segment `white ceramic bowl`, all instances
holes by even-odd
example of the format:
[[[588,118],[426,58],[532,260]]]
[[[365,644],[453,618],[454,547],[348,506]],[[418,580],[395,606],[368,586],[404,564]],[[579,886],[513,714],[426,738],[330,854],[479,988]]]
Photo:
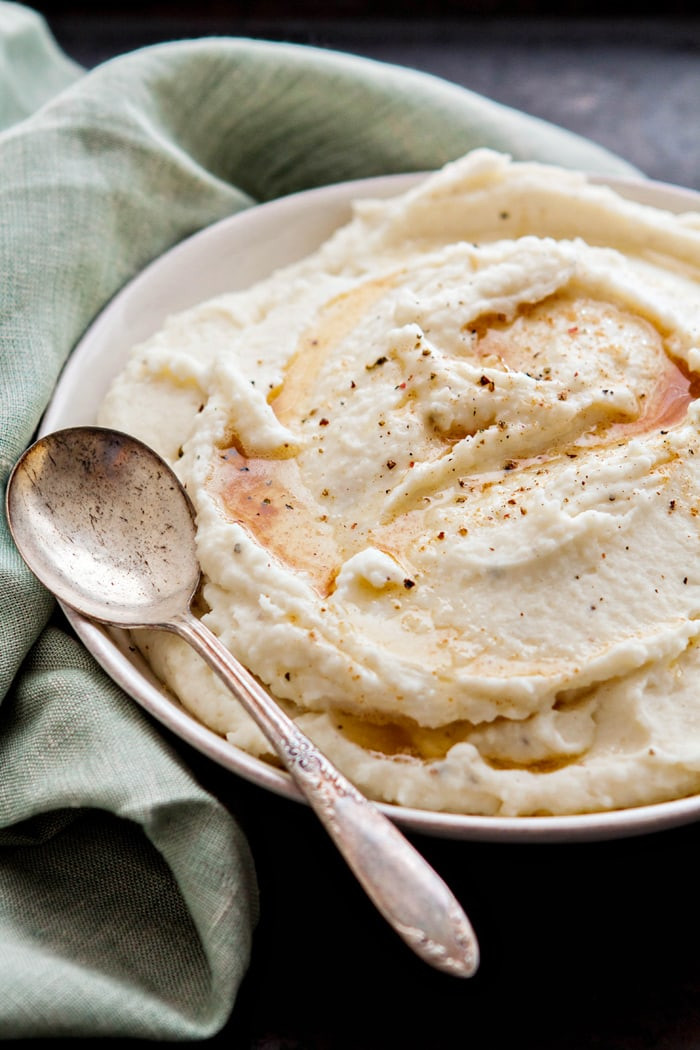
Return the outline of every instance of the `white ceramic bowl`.
[[[402,175],[350,182],[304,192],[247,210],[206,228],[157,259],[116,296],[88,330],[67,363],[41,425],[41,434],[65,427],[95,423],[96,410],[114,376],[120,371],[130,348],[160,328],[165,317],[215,295],[248,287],[271,272],[308,254],[350,217],[352,200],[361,197],[387,197],[407,188],[422,176]],[[571,816],[501,818],[448,814],[384,805],[379,808],[405,828],[438,836],[477,840],[525,841],[592,840],[627,836],[691,822],[700,817],[700,795],[685,799],[626,810]],[[301,799],[288,775],[238,749],[197,721],[163,688],[123,633],[104,629],[66,609],[73,628],[107,673],[156,719],[189,744],[230,771],[285,797]],[[700,193],[642,180],[598,179],[611,185],[625,196],[672,211],[700,210]]]

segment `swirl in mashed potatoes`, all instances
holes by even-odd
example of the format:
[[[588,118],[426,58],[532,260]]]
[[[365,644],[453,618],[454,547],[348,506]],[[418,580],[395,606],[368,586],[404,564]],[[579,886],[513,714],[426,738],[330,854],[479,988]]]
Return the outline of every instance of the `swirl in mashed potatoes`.
[[[567,814],[651,803],[700,791],[700,337],[700,215],[675,215],[631,202],[575,173],[477,150],[393,200],[358,202],[352,220],[314,254],[244,292],[225,295],[180,314],[133,353],[102,407],[99,422],[135,433],[172,462],[196,507],[198,551],[204,575],[200,609],[207,624],[266,685],[311,737],[369,796],[406,806],[475,814]],[[145,634],[138,640],[156,673],[197,717],[245,751],[265,757],[271,749],[259,731],[188,646],[170,634]]]

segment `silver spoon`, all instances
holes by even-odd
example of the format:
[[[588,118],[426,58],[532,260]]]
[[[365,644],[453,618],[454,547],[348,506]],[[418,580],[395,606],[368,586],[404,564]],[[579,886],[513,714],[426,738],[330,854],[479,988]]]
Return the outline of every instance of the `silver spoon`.
[[[14,467],[7,488],[7,517],[15,543],[31,570],[63,603],[90,619],[119,628],[160,628],[180,635],[203,657],[260,727],[379,911],[419,957],[438,969],[457,976],[472,977],[479,964],[479,946],[469,921],[449,888],[386,816],[360,793],[300,731],[268,693],[189,609],[200,579],[191,503],[175,475],[153,450],[128,435],[95,427],[78,427],[51,433],[30,446]]]

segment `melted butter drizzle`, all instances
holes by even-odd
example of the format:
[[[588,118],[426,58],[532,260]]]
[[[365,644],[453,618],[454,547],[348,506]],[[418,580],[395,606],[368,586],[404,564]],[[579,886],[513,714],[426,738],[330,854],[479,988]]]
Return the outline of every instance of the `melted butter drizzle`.
[[[667,357],[665,365],[649,403],[636,422],[620,424],[624,432],[647,432],[658,428],[674,426],[683,420],[691,403],[700,396],[700,376],[689,372],[682,365]]]
[[[418,515],[408,513],[392,528],[372,528],[357,522],[331,523],[305,484],[296,459],[271,459],[245,456],[238,447],[232,445],[219,451],[210,476],[210,489],[217,497],[228,519],[239,524],[280,563],[292,571],[304,573],[321,598],[326,598],[333,592],[338,572],[347,558],[371,544],[401,562],[396,549],[405,549],[412,538],[420,534],[421,523]]]
[[[228,445],[220,450],[212,471],[211,483],[229,519],[239,523],[280,562],[292,570],[305,573],[320,596],[325,597],[332,593],[338,572],[346,557],[366,545],[369,536],[363,528],[341,545],[321,506],[304,483],[297,461],[293,458],[265,458],[246,455],[233,435]],[[344,339],[379,298],[399,281],[400,271],[364,282],[334,297],[321,309],[317,323],[303,333],[286,368],[283,382],[270,393],[268,400],[280,422],[288,425],[298,421],[300,412],[331,349]],[[349,522],[342,532],[355,531],[355,525]]]
[[[271,392],[268,400],[281,423],[288,424],[299,418],[300,405],[304,405],[316,378],[331,348],[338,345],[354,328],[358,321],[385,292],[395,286],[400,276],[398,272],[364,282],[334,297],[321,309],[317,323],[302,334],[295,350],[286,367],[283,382]]]
[[[390,720],[371,713],[364,717],[348,712],[337,712],[334,716],[335,729],[350,741],[363,749],[385,757],[417,760],[423,762],[438,761],[445,758],[453,746],[462,742],[468,742],[474,725],[464,719],[435,728],[424,727],[409,718],[401,721]],[[580,754],[554,754],[545,758],[534,758],[529,761],[518,761],[504,757],[490,756],[480,748],[482,760],[493,769],[526,771],[535,774],[544,774],[554,772],[580,760]]]
[[[304,484],[296,459],[266,459],[246,456],[234,445],[220,451],[212,469],[211,483],[228,519],[239,523],[276,559],[294,571],[301,571],[308,575],[319,594],[324,598],[331,592],[341,559],[334,536],[321,519],[320,508]]]
[[[385,524],[361,522],[363,495],[358,492],[358,522],[332,521],[305,482],[295,457],[265,458],[247,455],[234,435],[224,447],[220,449],[211,471],[210,484],[228,518],[241,524],[270,555],[292,571],[304,573],[322,599],[332,593],[340,567],[348,557],[372,543],[401,562],[401,551],[407,551],[422,532],[421,508],[406,508]],[[379,298],[400,280],[398,272],[359,285],[335,297],[321,309],[318,323],[303,334],[286,370],[283,383],[269,395],[270,404],[281,422],[292,426],[305,413],[311,390],[328,354],[353,328]],[[700,377],[687,372],[667,354],[660,337],[660,368],[656,384],[640,403],[641,411],[636,418],[611,420],[607,426],[595,427],[561,448],[513,462],[513,468],[539,467],[575,449],[599,447],[681,422],[693,400],[700,396]],[[509,322],[499,316],[482,317],[474,324],[477,354],[491,354],[507,362]],[[547,308],[567,311],[568,322],[578,321],[578,302],[564,297],[552,297]],[[449,452],[455,440],[452,434],[443,436],[444,455]],[[479,485],[480,474],[471,475],[469,489]],[[522,314],[534,313],[538,307],[525,306]],[[493,475],[480,480],[492,485]]]
[[[512,367],[529,372],[539,355],[546,362],[548,331],[556,338],[563,338],[564,333],[576,340],[578,332],[595,325],[595,316],[601,305],[595,300],[577,297],[569,293],[560,291],[536,303],[521,304],[512,320],[503,315],[485,314],[467,326],[476,338],[472,351],[481,359],[495,359],[506,369]],[[669,351],[661,334],[649,321],[609,304],[602,304],[602,314],[619,315],[623,324],[627,317],[642,330],[653,333],[659,365],[655,386],[640,401],[640,412],[633,418],[610,419],[607,425],[595,427],[580,436],[579,442],[583,444],[608,444],[622,437],[654,430],[660,427],[674,425],[682,420],[691,402],[700,396],[700,376],[690,372],[684,362],[675,359]],[[610,375],[609,384],[615,385],[616,378]],[[532,344],[538,348],[532,355]]]

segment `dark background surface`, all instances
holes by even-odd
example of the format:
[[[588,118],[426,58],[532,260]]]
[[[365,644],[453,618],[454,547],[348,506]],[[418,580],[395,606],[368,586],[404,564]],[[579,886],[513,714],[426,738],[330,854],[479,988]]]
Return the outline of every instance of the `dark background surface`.
[[[698,828],[693,826],[622,841],[587,844],[510,845],[450,842],[413,835],[414,841],[455,890],[472,918],[482,945],[482,967],[468,983],[435,973],[413,958],[373,911],[307,809],[269,795],[216,768],[183,746],[181,750],[206,785],[230,806],[248,834],[258,868],[262,915],[255,939],[253,961],[231,1021],[212,1045],[247,1050],[501,1050],[700,1050],[700,909],[698,905]],[[700,24],[688,4],[666,3],[661,16],[628,17],[628,5],[569,4],[565,19],[547,4],[452,3],[420,4],[366,4],[346,0],[328,10],[316,4],[239,3],[99,4],[39,4],[64,49],[88,67],[123,51],[164,40],[215,33],[277,39],[349,51],[425,70],[581,133],[618,152],[650,176],[700,189]]]
[[[193,15],[194,4],[121,4],[121,14],[115,14],[115,5],[101,3],[99,17],[89,4],[40,4],[65,51],[89,67],[120,52],[164,40],[206,35],[241,35],[331,48],[405,65],[444,77],[505,104],[521,109],[588,137],[625,157],[651,177],[700,189],[700,17],[683,17],[684,5],[673,0],[662,5],[667,17],[628,17],[629,5],[587,3],[588,17],[571,17],[578,5],[567,5],[567,17],[554,18],[525,12],[542,10],[535,4],[437,4],[442,17],[391,17],[391,12],[425,10],[427,5],[412,3],[375,5],[375,17],[362,17],[370,5],[349,0],[331,6],[334,17],[304,17],[304,11],[324,10],[313,3],[290,4],[281,15],[275,2],[222,5],[203,1]],[[464,11],[499,11],[499,15],[466,15]]]

